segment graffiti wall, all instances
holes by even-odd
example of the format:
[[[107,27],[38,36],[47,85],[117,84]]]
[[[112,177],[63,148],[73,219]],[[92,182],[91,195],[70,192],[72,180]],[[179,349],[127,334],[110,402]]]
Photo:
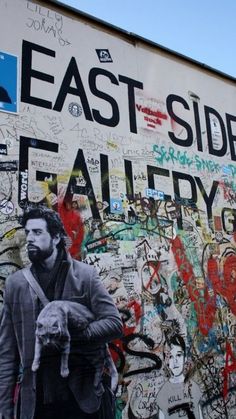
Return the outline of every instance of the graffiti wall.
[[[235,82],[218,74],[136,38],[47,2],[16,1],[0,0],[0,26],[1,36],[0,69],[0,295],[2,303],[5,278],[27,262],[24,233],[17,219],[27,202],[41,202],[57,210],[63,219],[68,235],[68,247],[73,257],[95,266],[121,313],[124,326],[124,338],[111,343],[110,348],[120,377],[116,397],[117,419],[177,417],[200,418],[236,418],[236,248],[234,231],[236,210],[236,141]],[[181,375],[185,378],[180,384],[176,378]]]

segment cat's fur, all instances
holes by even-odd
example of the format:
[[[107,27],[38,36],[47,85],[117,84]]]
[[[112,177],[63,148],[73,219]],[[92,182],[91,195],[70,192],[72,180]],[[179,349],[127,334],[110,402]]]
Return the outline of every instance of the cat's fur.
[[[47,304],[40,313],[36,322],[36,330],[35,353],[32,366],[32,370],[35,371],[39,368],[41,353],[44,346],[54,346],[58,348],[61,353],[61,368],[60,372],[62,377],[67,377],[69,373],[68,364],[68,360],[70,352],[70,342],[71,338],[68,327],[70,322],[71,325],[76,324],[76,328],[79,332],[86,328],[89,323],[94,320],[94,317],[90,310],[85,306],[79,303],[68,301],[60,301],[56,300]]]
[[[37,371],[40,365],[40,358],[43,347],[51,345],[57,347],[61,353],[61,364],[60,373],[62,377],[67,377],[69,374],[68,362],[70,351],[70,347],[71,337],[69,331],[69,325],[77,331],[85,329],[88,325],[88,324],[94,320],[94,316],[88,308],[80,303],[68,301],[59,301],[55,300],[47,304],[40,313],[37,319],[36,326],[36,330],[35,353],[32,368],[33,371]],[[106,349],[104,353],[104,345],[99,348],[96,345],[96,349],[94,352],[94,346],[92,343],[91,352],[87,350],[83,354],[83,355],[95,369],[94,385],[95,387],[99,386],[104,368],[104,366],[110,370],[114,388],[115,386],[117,372],[111,357]]]

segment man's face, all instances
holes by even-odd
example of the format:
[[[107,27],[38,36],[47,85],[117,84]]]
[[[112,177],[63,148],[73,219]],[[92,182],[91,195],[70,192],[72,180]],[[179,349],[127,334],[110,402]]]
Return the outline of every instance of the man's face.
[[[47,229],[47,224],[45,220],[40,218],[35,219],[30,219],[26,222],[25,229],[27,245],[28,254],[29,258],[32,262],[38,261],[39,262],[44,260],[48,258],[52,254],[54,249],[56,248],[57,240],[51,236]]]
[[[178,345],[171,345],[171,347],[167,356],[167,361],[169,368],[174,376],[176,377],[180,376],[183,372],[184,367],[185,357],[183,349]]]

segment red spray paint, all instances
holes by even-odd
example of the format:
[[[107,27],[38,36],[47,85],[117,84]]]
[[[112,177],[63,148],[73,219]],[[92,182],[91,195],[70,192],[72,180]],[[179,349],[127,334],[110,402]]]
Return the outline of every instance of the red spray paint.
[[[216,307],[216,297],[215,292],[210,293],[207,287],[204,288],[204,290],[197,288],[195,275],[192,267],[185,254],[185,250],[183,245],[179,237],[176,237],[172,242],[172,249],[179,272],[179,274],[186,286],[191,300],[194,304],[195,309],[197,314],[199,329],[202,334],[206,336],[208,335],[208,332],[212,326],[214,319]]]
[[[72,257],[76,259],[80,259],[81,250],[81,246],[84,236],[84,227],[82,218],[77,208],[73,207],[69,204],[63,204],[58,207],[58,211],[64,225],[65,230],[71,240],[71,245],[68,249]]]

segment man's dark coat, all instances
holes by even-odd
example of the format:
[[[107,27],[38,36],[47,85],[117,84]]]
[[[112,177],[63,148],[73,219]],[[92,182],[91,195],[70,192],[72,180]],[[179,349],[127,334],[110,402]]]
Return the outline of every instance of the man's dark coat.
[[[14,390],[20,364],[22,368],[23,374],[21,386],[21,419],[33,419],[36,400],[36,373],[32,372],[31,368],[34,355],[35,333],[35,324],[38,314],[38,298],[31,288],[20,270],[8,277],[6,281],[4,304],[1,320],[0,333],[0,411],[5,417],[13,418],[13,402]],[[82,303],[90,309],[97,319],[89,325],[83,337],[89,346],[98,342],[104,344],[121,335],[122,325],[119,314],[110,296],[104,287],[95,269],[87,264],[76,261],[68,255],[69,267],[61,299]],[[81,375],[75,371],[69,375],[69,385],[81,409],[88,413],[96,411],[99,407],[101,399],[101,389],[94,389],[93,383],[94,373]]]

